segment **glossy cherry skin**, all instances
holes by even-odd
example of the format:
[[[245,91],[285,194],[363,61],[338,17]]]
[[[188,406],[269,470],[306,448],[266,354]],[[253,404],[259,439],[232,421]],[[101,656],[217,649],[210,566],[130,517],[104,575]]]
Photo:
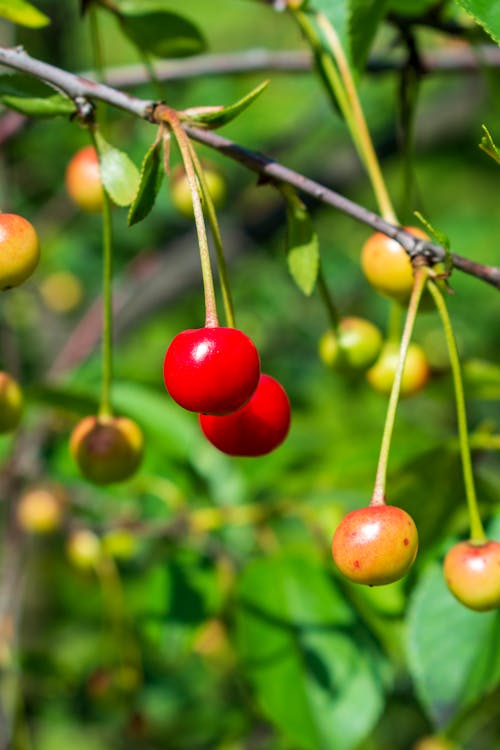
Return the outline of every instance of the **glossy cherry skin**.
[[[0,434],[8,433],[16,429],[21,419],[23,410],[23,397],[21,389],[15,379],[11,377],[8,373],[0,371]]]
[[[248,402],[241,408],[235,412],[225,416],[199,415],[200,426],[207,439],[217,448],[228,455],[253,457],[265,455],[279,446],[287,436],[290,427],[291,415],[289,399],[284,389],[278,381],[266,374],[262,374],[255,392]]]
[[[404,249],[399,243],[382,233],[377,232],[371,235],[363,246],[361,256],[361,264],[364,275],[372,286],[383,295],[404,303],[408,301],[412,291],[414,275],[412,265],[408,255]],[[404,227],[408,231],[420,239],[428,239],[428,235],[422,230],[416,227]]]
[[[444,561],[444,574],[447,585],[454,596],[468,608],[478,611],[487,611],[500,607],[500,542],[491,540],[481,544],[474,543],[467,541],[459,542],[448,551]]]
[[[200,413],[223,415],[236,411],[248,401],[257,387],[260,375],[260,361],[256,347],[247,335],[236,329],[217,326],[186,330],[178,334],[173,340],[167,350],[164,361],[164,380],[166,389],[174,400],[185,409]]]
[[[402,378],[400,395],[405,398],[417,393],[426,385],[430,376],[430,370],[426,355],[422,348],[415,344],[410,344],[408,351]],[[370,385],[378,392],[388,395],[391,390],[399,357],[399,346],[388,341],[383,347],[376,362],[366,373],[366,377]]]
[[[347,514],[336,529],[332,542],[332,554],[336,566],[345,577],[356,583],[371,585],[380,585],[390,583],[401,578],[407,573],[415,558],[418,547],[418,534],[413,519],[403,510],[395,506],[385,505],[375,505],[355,510]]]
[[[38,264],[40,257],[40,247],[37,233],[31,223],[19,215],[4,213],[0,215],[0,290],[5,290],[20,285],[32,274]]]
[[[104,200],[98,155],[94,147],[89,145],[76,152],[69,162],[66,170],[65,181],[67,193],[76,205],[86,212],[101,212]]]
[[[70,450],[83,475],[92,482],[96,484],[108,484],[126,480],[134,474],[142,461],[143,451],[143,433],[134,421],[125,417],[104,417],[88,416],[78,423],[71,434],[70,443]]]
[[[340,321],[337,332],[330,328],[321,338],[319,344],[319,353],[322,360],[326,365],[336,369],[364,370],[375,362],[382,346],[382,335],[377,327],[369,321],[358,317],[345,317]]]

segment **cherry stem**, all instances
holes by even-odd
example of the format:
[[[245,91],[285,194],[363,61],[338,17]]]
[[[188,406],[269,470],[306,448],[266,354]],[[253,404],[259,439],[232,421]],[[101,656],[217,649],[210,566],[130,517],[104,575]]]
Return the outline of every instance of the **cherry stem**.
[[[400,345],[399,357],[390,394],[377,468],[373,493],[370,506],[385,505],[385,493],[388,461],[397,408],[399,400],[402,380],[406,359],[420,300],[428,278],[428,273],[426,267],[419,267],[415,271],[413,288],[408,307]]]
[[[89,10],[90,31],[92,52],[96,77],[99,82],[104,82],[105,78],[104,73],[105,67],[104,63],[103,50],[99,31],[98,16],[96,7],[94,3],[91,3]]]
[[[112,356],[113,338],[112,280],[112,225],[111,202],[108,194],[103,185],[102,222],[102,242],[103,256],[102,279],[102,296],[103,300],[102,323],[102,372],[101,393],[99,409],[99,416],[110,417],[113,413],[111,403],[111,391],[113,376],[113,360]],[[97,144],[93,126],[89,130],[93,146],[98,154]]]
[[[294,15],[313,50],[318,64],[323,74],[323,79],[333,100],[341,110],[359,156],[367,171],[381,214],[387,221],[397,224],[397,218],[393,208],[369,131],[348,61],[337,34],[327,17],[322,13],[315,13],[316,22],[328,47],[328,52],[325,50],[322,39],[305,13],[297,10]]]
[[[226,260],[219,226],[213,201],[209,191],[203,168],[194,148],[193,144],[189,141],[191,155],[195,170],[201,189],[204,207],[205,207],[215,247],[217,265],[221,289],[227,327],[235,327],[235,319],[234,308]]]
[[[197,234],[205,298],[205,327],[215,327],[219,326],[217,313],[215,292],[206,230],[198,182],[192,157],[190,140],[183,128],[176,112],[165,105],[161,110],[161,117],[170,127],[177,141],[181,154],[191,195],[195,222]]]
[[[455,394],[459,440],[465,489],[470,523],[470,541],[479,544],[484,543],[487,539],[479,512],[473,474],[471,455],[468,430],[464,391],[457,345],[447,307],[441,291],[435,282],[430,279],[428,286],[442,323],[445,335],[452,372]]]

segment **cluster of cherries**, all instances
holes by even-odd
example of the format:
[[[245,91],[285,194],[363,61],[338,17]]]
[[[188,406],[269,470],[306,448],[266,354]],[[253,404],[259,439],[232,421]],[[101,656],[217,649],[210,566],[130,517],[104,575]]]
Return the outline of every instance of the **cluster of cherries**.
[[[267,454],[280,445],[287,435],[290,425],[290,403],[284,388],[274,377],[261,373],[259,354],[252,340],[239,329],[217,326],[207,326],[203,328],[183,331],[174,338],[167,350],[164,361],[164,378],[166,389],[174,400],[185,409],[199,414],[199,423],[206,438],[217,448],[228,455],[253,457]]]
[[[286,392],[277,380],[261,372],[259,355],[253,342],[241,331],[234,328],[207,325],[203,328],[183,331],[174,338],[167,350],[164,362],[164,380],[168,393],[181,407],[198,414],[201,431],[216,448],[230,456],[262,456],[277,448],[284,440],[290,428],[290,405]],[[418,536],[414,522],[404,510],[379,500],[346,515],[335,532],[332,544],[333,559],[341,573],[354,582],[372,585],[387,584],[400,578],[408,572],[417,554]],[[138,468],[142,460],[144,444],[142,432],[134,421],[122,416],[99,415],[85,417],[74,428],[70,441],[70,450],[83,475],[97,485],[127,480]],[[327,331],[320,341],[320,357],[334,368],[365,372],[368,382],[382,393],[390,393],[398,359],[398,346],[390,342],[383,343],[381,334],[371,322],[355,317],[342,318],[336,329]],[[495,541],[465,541],[455,545],[446,555],[444,569],[447,584],[458,600],[479,612],[500,606],[500,543]],[[404,305],[408,301],[413,284],[413,270],[407,254],[398,243],[376,232],[363,246],[361,261],[365,276],[376,290]],[[38,263],[40,252],[37,234],[29,222],[15,214],[0,214],[0,289],[4,290],[20,284],[30,276]],[[66,188],[73,201],[85,211],[100,211],[104,201],[97,154],[92,147],[86,147],[75,154],[66,170]],[[23,400],[20,386],[7,372],[0,372],[0,434],[16,429],[21,417]],[[429,366],[421,347],[411,344],[403,375],[401,395],[410,395],[421,389],[429,378]],[[187,215],[193,211],[182,175],[177,175],[173,187],[173,201]],[[417,236],[427,237],[419,228],[408,229]]]

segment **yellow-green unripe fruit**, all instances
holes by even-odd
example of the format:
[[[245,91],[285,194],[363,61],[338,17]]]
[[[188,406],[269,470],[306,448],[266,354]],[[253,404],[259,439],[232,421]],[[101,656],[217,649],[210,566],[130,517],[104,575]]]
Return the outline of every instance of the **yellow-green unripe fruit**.
[[[171,179],[171,191],[172,201],[174,205],[181,214],[187,218],[193,219],[194,214],[190,186],[183,166],[180,165],[172,170]],[[212,165],[203,165],[204,176],[210,196],[216,209],[220,208],[225,202],[227,190],[225,180],[218,170]]]
[[[320,339],[319,346],[319,356],[326,365],[336,369],[364,370],[375,362],[382,346],[382,335],[378,328],[368,320],[356,317],[345,317],[340,322],[336,333],[333,329],[327,330]]]
[[[426,355],[422,348],[415,344],[410,344],[403,372],[400,395],[406,397],[413,395],[422,389],[426,384],[430,376],[430,370]],[[386,395],[390,394],[399,358],[399,345],[389,342],[384,345],[376,362],[366,373],[366,377],[370,385],[377,391]]]
[[[40,247],[37,233],[31,223],[17,214],[0,213],[0,290],[5,290],[22,284],[34,271],[39,261],[40,255]]]

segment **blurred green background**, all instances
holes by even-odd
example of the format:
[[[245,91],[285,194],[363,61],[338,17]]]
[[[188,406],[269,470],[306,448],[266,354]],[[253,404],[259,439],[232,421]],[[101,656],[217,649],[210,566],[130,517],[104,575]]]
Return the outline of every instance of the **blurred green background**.
[[[217,164],[228,182],[228,198],[219,216],[228,255],[238,325],[258,344],[264,371],[278,378],[290,396],[294,415],[288,440],[274,454],[255,460],[224,457],[201,437],[195,415],[181,411],[164,392],[161,369],[165,349],[179,330],[203,325],[203,303],[195,229],[172,205],[167,181],[149,217],[129,230],[124,209],[113,210],[116,301],[115,410],[137,420],[145,433],[146,453],[142,469],[130,482],[107,489],[93,487],[79,476],[68,452],[68,435],[77,419],[97,409],[101,374],[98,325],[87,313],[100,293],[100,219],[77,211],[64,193],[64,171],[73,153],[88,142],[84,128],[65,118],[30,121],[2,140],[0,160],[0,206],[30,218],[42,240],[43,260],[29,283],[1,296],[1,362],[24,384],[27,406],[21,434],[0,438],[3,467],[3,531],[0,600],[1,741],[18,750],[141,748],[177,750],[405,750],[423,736],[443,732],[462,748],[493,750],[499,747],[499,613],[476,614],[462,608],[444,588],[439,562],[453,541],[468,534],[452,386],[440,324],[435,312],[419,315],[414,338],[428,353],[434,375],[423,393],[400,403],[389,467],[388,501],[410,511],[420,531],[420,554],[408,578],[384,588],[362,589],[338,579],[328,550],[332,533],[344,513],[369,502],[387,403],[365,383],[329,371],[318,358],[317,344],[329,321],[318,294],[304,297],[287,271],[285,208],[278,193],[240,166],[199,146],[198,153]],[[500,171],[478,148],[483,122],[498,139],[500,74],[490,69],[471,75],[433,75],[423,79],[416,115],[412,184],[406,182],[401,140],[398,73],[362,76],[360,94],[401,221],[416,224],[415,207],[450,238],[452,250],[484,263],[498,264]],[[269,76],[269,89],[222,134],[326,184],[375,210],[375,201],[342,125],[312,73],[268,73],[208,76],[162,83],[162,98],[175,108],[232,103]],[[500,539],[499,456],[492,448],[500,419],[500,334],[496,290],[455,271],[447,299],[465,369],[467,404],[481,508],[492,537]],[[249,0],[186,0],[182,3],[167,4],[203,29],[211,52],[306,49],[289,15]],[[367,286],[359,266],[360,248],[370,231],[330,208],[307,201],[318,233],[325,276],[342,313],[367,317],[387,331],[390,305]],[[30,53],[72,71],[90,70],[93,64],[88,17],[81,19],[76,2],[38,1],[53,23],[40,30],[0,25],[2,45],[23,44]],[[25,487],[49,481],[67,488],[67,507],[63,527],[49,536],[24,533],[16,523],[16,504]],[[98,117],[108,140],[139,164],[155,136],[152,126],[99,104]],[[106,67],[142,62],[109,13],[97,11]],[[96,567],[84,569],[68,555],[68,537],[78,528],[92,529],[104,547]],[[69,279],[58,292],[46,282],[63,270],[82,284],[68,310],[58,311]],[[460,43],[425,27],[416,31],[423,49],[455,49]],[[375,41],[378,56],[391,54],[397,33],[385,25]],[[154,84],[132,89],[143,98],[159,98]],[[9,485],[13,463],[23,480]]]

